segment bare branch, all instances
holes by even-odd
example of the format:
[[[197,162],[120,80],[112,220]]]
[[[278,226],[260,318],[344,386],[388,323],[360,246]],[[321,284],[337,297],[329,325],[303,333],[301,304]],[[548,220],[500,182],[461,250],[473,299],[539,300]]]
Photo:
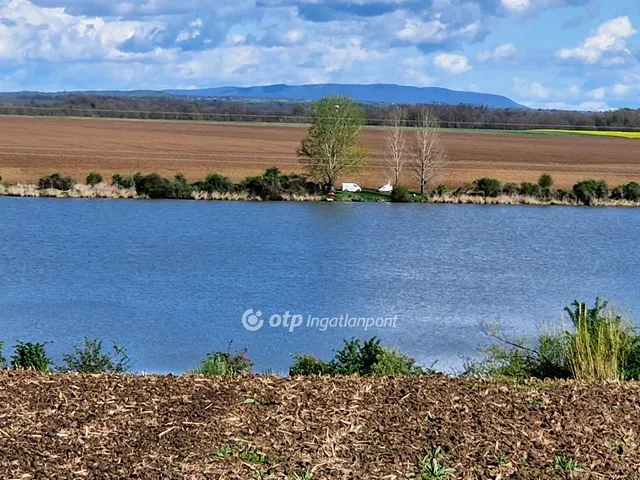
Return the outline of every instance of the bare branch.
[[[421,195],[423,195],[426,187],[439,176],[444,166],[446,165],[448,158],[440,139],[439,120],[432,109],[430,107],[424,106],[419,110],[415,135],[410,157],[410,169],[419,182]]]
[[[405,142],[403,125],[406,118],[406,109],[402,107],[395,107],[390,113],[386,131],[386,141],[388,156],[383,163],[382,173],[392,180],[394,186],[399,183],[403,169],[405,157]]]

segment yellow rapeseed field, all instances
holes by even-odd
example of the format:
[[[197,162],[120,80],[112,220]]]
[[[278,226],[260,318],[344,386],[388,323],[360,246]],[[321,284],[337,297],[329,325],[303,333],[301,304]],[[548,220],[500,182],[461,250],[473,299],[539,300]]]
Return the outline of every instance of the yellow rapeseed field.
[[[551,129],[536,129],[528,131],[531,133],[554,134],[563,134],[582,135],[626,138],[633,139],[640,139],[640,132],[605,131],[591,130],[573,130]]]

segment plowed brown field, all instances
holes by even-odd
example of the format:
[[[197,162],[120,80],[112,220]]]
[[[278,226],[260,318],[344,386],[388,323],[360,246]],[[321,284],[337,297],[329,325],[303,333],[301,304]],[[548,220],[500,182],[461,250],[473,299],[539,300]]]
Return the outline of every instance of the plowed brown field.
[[[248,377],[242,378],[87,375],[62,375],[0,372],[0,479],[228,479],[399,480],[409,478],[440,479],[635,479],[640,477],[640,387],[637,382],[617,383],[538,382],[526,384],[483,382],[435,377],[420,379],[398,378],[296,378]],[[434,463],[418,461],[441,447],[436,459],[438,467],[452,469],[448,475],[428,475]],[[572,464],[576,471],[561,470]]]
[[[34,182],[42,175],[57,172],[83,180],[90,171],[98,171],[107,177],[114,173],[157,172],[169,177],[180,171],[191,181],[213,172],[222,173],[237,181],[249,175],[259,174],[269,167],[276,165],[286,172],[301,170],[294,153],[306,130],[302,127],[173,122],[93,120],[58,118],[2,117],[0,121],[0,173],[7,183]],[[569,187],[579,180],[590,177],[603,178],[612,185],[640,179],[640,142],[619,138],[592,138],[576,136],[542,136],[527,134],[502,134],[443,132],[443,140],[451,159],[450,166],[444,171],[443,181],[452,186],[484,176],[492,176],[504,181],[535,181],[541,172],[552,173],[558,187]],[[363,140],[369,153],[369,167],[345,180],[357,181],[364,185],[377,186],[387,180],[378,169],[385,154],[385,136],[381,129],[366,129]],[[413,180],[408,174],[404,182],[412,186]]]

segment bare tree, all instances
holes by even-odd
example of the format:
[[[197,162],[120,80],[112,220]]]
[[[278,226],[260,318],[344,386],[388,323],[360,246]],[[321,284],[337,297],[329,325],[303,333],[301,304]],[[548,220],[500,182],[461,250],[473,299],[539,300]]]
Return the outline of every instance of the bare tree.
[[[386,132],[386,142],[388,155],[383,164],[383,173],[393,180],[394,187],[399,183],[402,172],[405,159],[405,150],[406,144],[404,136],[404,125],[406,117],[406,109],[403,107],[394,107],[390,112]]]
[[[448,158],[440,140],[439,121],[434,111],[430,107],[422,106],[418,111],[415,136],[409,159],[410,169],[418,180],[420,184],[420,194],[424,195],[425,189],[428,184],[438,177]]]

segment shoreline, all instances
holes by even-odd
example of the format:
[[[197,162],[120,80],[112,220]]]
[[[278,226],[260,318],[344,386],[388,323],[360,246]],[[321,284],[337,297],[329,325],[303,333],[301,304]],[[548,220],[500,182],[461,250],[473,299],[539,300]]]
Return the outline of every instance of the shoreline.
[[[640,207],[640,202],[625,200],[599,199],[588,205],[577,201],[553,199],[547,200],[532,196],[522,195],[499,195],[495,197],[489,197],[463,194],[458,195],[450,194],[436,195],[410,203],[433,204],[494,205],[602,207],[635,208]],[[138,195],[134,188],[127,189],[103,183],[93,186],[82,184],[76,184],[71,190],[40,189],[34,184],[21,184],[7,185],[0,183],[0,197],[29,198],[106,199],[154,200],[145,195]],[[376,194],[375,200],[366,195],[360,196],[343,192],[337,192],[335,198],[325,195],[303,194],[283,194],[282,200],[265,200],[245,192],[220,193],[216,192],[192,192],[191,198],[185,198],[179,200],[213,201],[284,202],[324,202],[347,203],[403,203],[401,202],[391,202],[390,198],[381,194]]]

